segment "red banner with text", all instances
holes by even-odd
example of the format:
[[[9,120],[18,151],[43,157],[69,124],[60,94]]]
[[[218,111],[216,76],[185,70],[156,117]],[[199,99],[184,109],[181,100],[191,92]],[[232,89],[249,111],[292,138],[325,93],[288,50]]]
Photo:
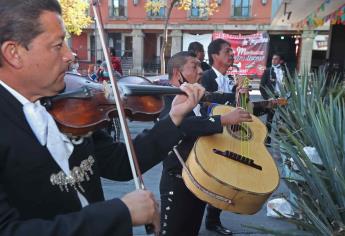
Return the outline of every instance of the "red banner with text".
[[[233,74],[250,76],[250,78],[257,77],[261,77],[266,67],[266,62],[268,53],[269,45],[269,37],[267,33],[259,33],[248,35],[234,35],[222,33],[217,32],[212,35],[213,40],[220,38],[230,42],[232,48],[234,52],[234,63],[235,67],[229,69],[229,73]]]

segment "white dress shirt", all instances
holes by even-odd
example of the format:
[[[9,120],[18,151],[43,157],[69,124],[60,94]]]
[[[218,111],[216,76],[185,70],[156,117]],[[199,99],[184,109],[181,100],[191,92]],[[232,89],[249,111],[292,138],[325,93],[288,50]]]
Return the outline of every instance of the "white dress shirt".
[[[275,91],[277,94],[281,94],[280,88],[283,84],[283,71],[280,65],[272,65],[272,67],[276,75],[276,80]]]
[[[234,85],[232,79],[231,81],[227,75],[225,75],[221,74],[216,68],[212,67],[217,76],[216,81],[218,85],[218,91],[227,93],[231,93]]]

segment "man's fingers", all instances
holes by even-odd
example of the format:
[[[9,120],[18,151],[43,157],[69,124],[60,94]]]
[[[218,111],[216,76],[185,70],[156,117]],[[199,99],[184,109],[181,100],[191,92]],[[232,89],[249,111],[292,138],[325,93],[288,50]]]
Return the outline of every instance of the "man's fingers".
[[[187,94],[189,100],[191,100],[193,102],[197,101],[196,100],[196,95],[193,89],[193,86],[191,84],[187,84],[185,83],[181,85],[180,88],[183,91]]]
[[[240,121],[241,122],[251,122],[252,120],[251,114],[243,109],[244,108],[237,108],[238,113]]]
[[[201,85],[197,83],[195,83],[194,85],[193,83],[193,88],[196,93],[198,101],[204,96],[205,92],[205,88]]]
[[[127,194],[123,197],[121,199],[129,209],[132,220],[133,225],[140,225],[153,223],[156,228],[157,222],[157,217],[159,222],[159,211],[159,207],[154,197],[153,193],[146,190],[137,190]]]
[[[201,99],[205,92],[205,88],[199,84],[195,83],[196,84],[189,84],[185,83],[180,86],[180,89],[186,93],[189,99],[195,103],[199,101]]]

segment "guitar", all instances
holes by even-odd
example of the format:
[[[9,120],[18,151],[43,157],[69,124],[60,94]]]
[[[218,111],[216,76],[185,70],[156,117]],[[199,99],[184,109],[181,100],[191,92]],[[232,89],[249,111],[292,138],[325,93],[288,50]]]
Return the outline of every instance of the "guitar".
[[[254,108],[259,108],[268,109],[273,108],[279,106],[284,106],[288,104],[287,99],[283,98],[278,98],[277,99],[273,99],[257,101],[250,102],[252,103]]]
[[[267,133],[266,126],[261,122],[259,118],[252,116],[253,122],[248,122],[237,125],[228,125],[223,128],[223,133],[209,136],[200,137],[196,142],[186,162],[186,168],[183,168],[182,177],[187,187],[199,198],[218,208],[242,214],[252,214],[256,213],[279,184],[279,174],[275,162],[266,148],[264,143]],[[223,105],[213,106],[212,115],[219,115],[224,114],[236,108]]]
[[[287,99],[283,98],[276,98],[278,99],[273,99],[257,101],[249,101],[249,103],[245,105],[247,110],[248,111],[252,114],[259,116],[263,115],[267,113],[274,108],[278,106],[284,106],[288,104],[288,103]]]

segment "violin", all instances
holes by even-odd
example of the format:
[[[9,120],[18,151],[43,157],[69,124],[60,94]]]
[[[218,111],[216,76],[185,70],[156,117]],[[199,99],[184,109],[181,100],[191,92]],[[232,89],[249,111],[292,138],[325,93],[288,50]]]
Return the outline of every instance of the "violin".
[[[113,118],[118,117],[118,113],[116,109],[113,95],[109,84],[103,84],[97,83],[85,77],[71,73],[66,73],[65,78],[64,77],[66,86],[63,92],[53,97],[45,98],[41,99],[41,102],[56,121],[61,131],[70,136],[83,136],[101,128],[106,127]],[[124,76],[118,82],[121,89],[122,101],[125,111],[126,116],[129,120],[140,121],[152,121],[157,118],[164,107],[164,102],[162,96],[169,95],[183,94],[183,91],[176,87],[164,86],[156,85],[147,78],[138,76]],[[223,94],[218,92],[206,92],[201,101],[208,103],[217,96],[223,97]],[[253,102],[254,108],[266,108],[277,102],[275,100],[261,101]],[[278,105],[285,105],[284,101],[280,104],[277,98]]]
[[[103,85],[76,74],[66,73],[65,78],[65,88],[63,92],[53,97],[41,99],[41,102],[56,121],[60,131],[70,136],[82,136],[87,135],[98,129],[105,127],[112,118],[118,117],[118,113],[116,109],[114,98],[108,84]],[[140,121],[152,121],[156,119],[164,107],[164,103],[162,97],[151,94],[141,96],[122,96],[122,101],[125,111],[126,117],[131,120]],[[125,84],[145,85],[153,85],[150,80],[143,77],[135,76],[124,76],[118,82],[121,89]]]

